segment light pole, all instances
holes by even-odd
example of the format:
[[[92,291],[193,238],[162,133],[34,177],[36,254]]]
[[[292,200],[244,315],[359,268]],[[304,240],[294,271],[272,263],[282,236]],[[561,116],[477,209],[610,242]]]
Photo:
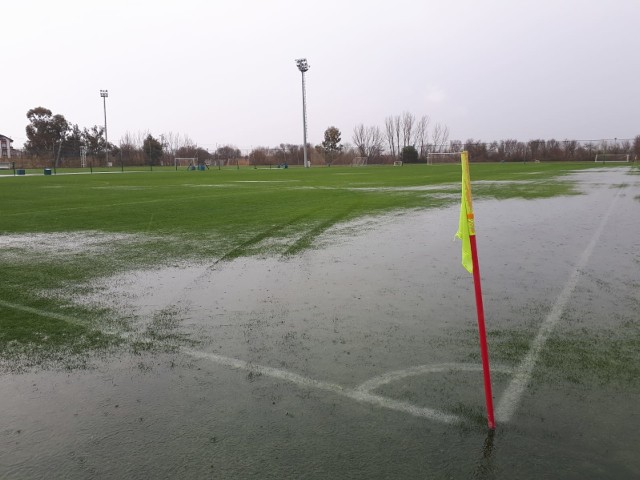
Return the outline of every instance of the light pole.
[[[100,95],[103,99],[104,113],[105,135],[105,148],[106,162],[106,166],[110,165],[109,164],[108,149],[108,141],[107,126],[106,103],[106,99],[108,96],[108,90],[100,90]]]
[[[302,76],[302,87],[303,109],[303,137],[304,167],[308,169],[309,165],[307,151],[307,126],[306,103],[305,74],[309,69],[310,67],[307,62],[307,58],[295,59],[298,68],[301,72]]]

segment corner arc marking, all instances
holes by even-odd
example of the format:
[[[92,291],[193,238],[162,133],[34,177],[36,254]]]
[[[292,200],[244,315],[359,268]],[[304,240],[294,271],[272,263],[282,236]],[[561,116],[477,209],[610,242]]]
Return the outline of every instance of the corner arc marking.
[[[213,353],[184,348],[183,352],[191,357],[210,361],[214,363],[236,369],[257,372],[263,375],[287,381],[302,387],[313,388],[341,395],[356,401],[408,414],[413,416],[447,424],[458,424],[463,423],[463,419],[457,415],[448,413],[432,408],[419,406],[373,393],[371,391],[384,384],[410,376],[431,373],[435,373],[454,370],[467,371],[479,371],[483,367],[473,364],[448,363],[435,365],[423,365],[387,373],[371,379],[354,388],[349,388],[333,383],[317,380],[289,371],[253,363]],[[494,370],[501,373],[511,374],[513,369],[508,367],[496,366]]]

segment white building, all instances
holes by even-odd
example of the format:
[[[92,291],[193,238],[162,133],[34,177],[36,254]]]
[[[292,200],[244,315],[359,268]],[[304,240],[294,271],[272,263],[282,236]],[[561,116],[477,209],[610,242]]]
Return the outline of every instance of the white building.
[[[12,156],[12,149],[11,144],[13,141],[12,139],[6,136],[0,134],[0,158],[11,158]]]

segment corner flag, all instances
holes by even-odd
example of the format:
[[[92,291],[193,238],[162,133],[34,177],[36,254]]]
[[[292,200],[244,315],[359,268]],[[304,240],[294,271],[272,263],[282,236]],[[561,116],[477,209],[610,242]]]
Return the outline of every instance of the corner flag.
[[[459,228],[456,236],[462,240],[462,266],[473,275],[475,291],[480,346],[483,371],[488,425],[490,430],[495,430],[495,424],[488,352],[482,295],[480,273],[475,232],[475,223],[472,202],[468,156],[468,152],[464,151],[461,154],[462,176],[462,183],[461,204],[459,222]]]
[[[468,151],[461,152],[462,175],[462,183],[461,202],[459,222],[459,227],[456,236],[462,240],[462,264],[469,273],[473,274],[473,264],[471,247],[470,242],[470,235],[475,235],[474,218],[472,202],[470,179],[468,164]]]

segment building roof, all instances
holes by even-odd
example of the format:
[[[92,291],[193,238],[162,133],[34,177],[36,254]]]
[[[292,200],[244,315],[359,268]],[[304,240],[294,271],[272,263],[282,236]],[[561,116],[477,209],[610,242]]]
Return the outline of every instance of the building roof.
[[[11,142],[12,142],[14,141],[10,138],[4,135],[0,134],[0,138],[7,139]]]

